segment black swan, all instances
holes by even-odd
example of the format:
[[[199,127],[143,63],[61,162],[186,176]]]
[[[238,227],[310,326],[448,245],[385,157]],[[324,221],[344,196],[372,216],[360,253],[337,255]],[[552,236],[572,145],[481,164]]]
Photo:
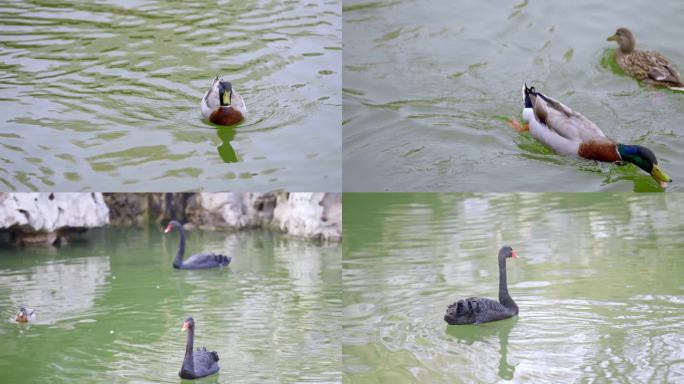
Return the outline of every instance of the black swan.
[[[178,228],[180,235],[180,239],[178,251],[173,263],[173,267],[179,269],[202,269],[226,266],[230,263],[231,257],[213,253],[203,253],[190,256],[187,260],[183,261],[183,257],[185,249],[185,234],[182,225],[178,221],[172,220],[165,229],[165,233],[168,233],[172,231],[174,227]]]
[[[30,308],[28,308],[21,306],[15,317],[15,321],[17,322],[21,322],[25,323],[28,322],[32,322],[36,320],[36,315],[34,310]]]
[[[182,330],[188,332],[185,356],[179,374],[180,377],[186,379],[192,379],[204,377],[218,372],[219,368],[217,361],[220,359],[216,351],[209,352],[205,347],[199,348],[193,352],[194,326],[194,318],[188,317],[183,324]]]
[[[507,289],[506,266],[506,259],[512,257],[518,259],[518,256],[510,246],[505,246],[500,249],[498,256],[499,268],[499,302],[490,299],[473,297],[461,300],[448,306],[444,320],[451,325],[474,324],[495,321],[511,317],[518,314],[518,307],[509,294]]]

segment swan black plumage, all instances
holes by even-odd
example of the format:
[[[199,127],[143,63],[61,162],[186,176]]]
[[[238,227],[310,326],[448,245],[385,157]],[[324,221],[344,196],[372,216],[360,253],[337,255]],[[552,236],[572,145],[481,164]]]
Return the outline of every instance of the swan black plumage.
[[[518,259],[518,256],[510,246],[505,246],[500,249],[498,256],[499,268],[499,302],[491,299],[473,297],[461,300],[448,306],[444,320],[451,325],[476,324],[500,320],[518,315],[518,307],[509,294],[507,288],[506,265],[506,259],[512,257]]]
[[[204,269],[225,266],[229,264],[231,260],[231,257],[220,254],[212,253],[201,253],[190,256],[187,260],[183,261],[183,257],[185,249],[185,234],[182,225],[178,221],[172,220],[165,229],[165,233],[168,233],[172,231],[174,227],[179,229],[180,239],[178,251],[173,263],[173,267],[179,269]]]
[[[185,355],[179,375],[183,379],[192,379],[204,377],[218,372],[219,368],[218,363],[219,357],[216,351],[209,352],[205,347],[199,348],[193,352],[194,334],[194,327],[195,325],[193,317],[188,317],[183,324],[182,330],[188,332]]]

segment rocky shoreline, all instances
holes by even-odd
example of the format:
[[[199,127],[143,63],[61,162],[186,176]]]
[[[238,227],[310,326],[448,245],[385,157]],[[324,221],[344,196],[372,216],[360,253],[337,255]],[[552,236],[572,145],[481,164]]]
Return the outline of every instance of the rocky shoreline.
[[[106,226],[145,226],[175,219],[185,223],[185,227],[190,230],[196,228],[204,230],[231,231],[259,228],[284,232],[294,237],[330,241],[340,241],[342,231],[342,202],[340,193],[299,193],[274,192],[270,193],[66,193],[0,193],[0,242],[18,245],[58,245],[67,243],[72,236],[85,232],[89,229]]]

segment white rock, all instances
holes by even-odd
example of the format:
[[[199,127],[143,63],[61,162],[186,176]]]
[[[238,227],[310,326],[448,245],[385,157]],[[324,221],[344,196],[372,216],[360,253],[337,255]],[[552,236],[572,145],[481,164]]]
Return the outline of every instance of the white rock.
[[[109,223],[109,211],[101,193],[0,193],[0,229],[15,226],[20,226],[27,230],[39,232],[52,232],[64,227],[77,227],[88,228],[104,226]]]
[[[270,222],[272,214],[272,209],[260,207],[259,201],[267,195],[263,193],[201,193],[199,197],[201,206],[206,212],[199,224],[214,227],[232,227],[236,229],[261,226],[264,221]]]
[[[330,240],[340,240],[342,231],[342,207],[341,194],[337,193],[292,193],[279,195],[273,217],[273,225],[293,236],[312,238],[320,238]]]

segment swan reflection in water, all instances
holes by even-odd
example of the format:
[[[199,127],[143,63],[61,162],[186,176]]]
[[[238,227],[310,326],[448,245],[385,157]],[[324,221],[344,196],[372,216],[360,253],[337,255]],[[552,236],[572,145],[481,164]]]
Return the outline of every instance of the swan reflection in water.
[[[231,142],[235,136],[235,131],[234,127],[217,127],[217,136],[221,139],[222,143],[217,148],[219,154],[222,160],[226,163],[234,163],[239,161],[239,159],[236,151],[231,144]]]
[[[446,330],[447,335],[457,339],[459,343],[462,343],[470,346],[477,342],[491,343],[497,336],[499,340],[500,350],[500,356],[498,370],[498,376],[505,380],[511,380],[514,376],[515,370],[515,366],[508,363],[507,359],[508,349],[508,343],[510,332],[517,323],[519,318],[515,317],[504,320],[476,325],[465,325],[456,327],[447,325]]]

